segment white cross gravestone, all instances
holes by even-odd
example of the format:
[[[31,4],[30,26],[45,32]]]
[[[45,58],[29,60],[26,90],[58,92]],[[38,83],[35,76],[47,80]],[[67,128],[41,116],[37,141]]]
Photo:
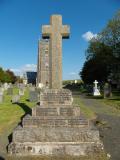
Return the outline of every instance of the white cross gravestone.
[[[93,95],[96,96],[100,96],[101,95],[99,90],[97,86],[98,82],[96,79],[94,82],[93,82],[95,86],[93,88]]]

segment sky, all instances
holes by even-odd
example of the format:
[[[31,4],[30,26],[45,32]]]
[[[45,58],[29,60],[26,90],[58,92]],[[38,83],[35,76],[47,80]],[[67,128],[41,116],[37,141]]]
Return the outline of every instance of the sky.
[[[49,24],[50,20],[50,16],[54,14],[58,14],[62,15],[63,19],[63,24],[70,25],[70,38],[63,40],[62,49],[63,61],[62,59],[63,65],[63,80],[72,79],[79,79],[79,73],[82,68],[85,61],[85,50],[87,49],[90,39],[98,34],[105,27],[107,23],[114,15],[120,8],[120,0],[0,0],[0,66],[5,69],[10,69],[18,75],[27,70],[35,70],[37,65],[38,45],[38,40],[41,39],[41,26],[44,25]]]

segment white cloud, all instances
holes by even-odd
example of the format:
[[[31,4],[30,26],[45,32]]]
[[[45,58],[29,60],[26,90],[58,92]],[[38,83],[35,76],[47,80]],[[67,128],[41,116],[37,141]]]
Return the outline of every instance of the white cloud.
[[[25,73],[27,71],[36,71],[37,69],[37,65],[35,64],[26,64],[24,65],[19,68],[11,68],[10,70],[14,72],[16,74],[14,75],[22,76],[24,72]]]
[[[76,75],[78,73],[74,72],[70,72],[69,75]]]
[[[84,38],[84,40],[89,41],[93,38],[96,38],[97,36],[97,34],[95,34],[90,31],[87,32],[82,35],[82,38]]]
[[[36,71],[37,69],[37,65],[35,64],[26,64],[20,68],[22,69],[20,70],[25,71]]]

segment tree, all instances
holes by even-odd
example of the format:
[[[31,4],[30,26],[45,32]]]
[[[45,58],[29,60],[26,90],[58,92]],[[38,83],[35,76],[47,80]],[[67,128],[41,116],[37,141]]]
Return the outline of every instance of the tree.
[[[0,66],[0,82],[4,82],[4,71]]]
[[[116,80],[115,79],[115,77],[120,77],[120,74],[117,67],[115,66],[120,66],[120,11],[112,18],[114,19],[110,20],[105,28],[101,33],[99,33],[97,37],[92,39],[89,43],[89,45],[86,51],[86,62],[85,62],[82,70],[80,73],[80,74],[82,78],[85,83],[91,83],[96,79],[102,82],[102,81],[106,81],[109,78]],[[116,76],[114,75],[119,74]],[[116,79],[118,82],[119,80]]]
[[[10,81],[11,83],[15,83],[17,79],[13,72],[8,69],[6,72],[6,74],[9,82]]]
[[[9,70],[5,71],[0,67],[0,82],[5,83],[5,82],[10,83],[15,83],[17,79],[16,78],[16,77],[13,72]]]

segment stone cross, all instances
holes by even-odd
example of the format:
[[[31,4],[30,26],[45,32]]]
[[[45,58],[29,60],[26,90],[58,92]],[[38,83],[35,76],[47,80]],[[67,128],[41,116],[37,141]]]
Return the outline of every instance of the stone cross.
[[[70,31],[70,27],[66,25],[62,25],[62,16],[60,15],[52,15],[50,21],[50,25],[46,25],[42,26],[42,37],[45,38],[50,38],[50,46],[49,63],[49,75],[50,81],[49,79],[50,87],[50,88],[54,89],[58,89],[62,88],[62,38],[68,38],[69,36]]]
[[[97,88],[98,81],[96,80],[94,81],[95,87],[96,90]]]

